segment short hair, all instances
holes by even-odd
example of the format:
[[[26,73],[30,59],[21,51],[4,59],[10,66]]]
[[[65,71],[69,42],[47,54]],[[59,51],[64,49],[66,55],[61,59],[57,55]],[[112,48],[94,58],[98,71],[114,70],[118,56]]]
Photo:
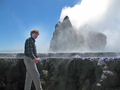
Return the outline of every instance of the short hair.
[[[39,30],[35,29],[33,29],[30,34],[32,36],[33,33],[35,33],[39,35]]]

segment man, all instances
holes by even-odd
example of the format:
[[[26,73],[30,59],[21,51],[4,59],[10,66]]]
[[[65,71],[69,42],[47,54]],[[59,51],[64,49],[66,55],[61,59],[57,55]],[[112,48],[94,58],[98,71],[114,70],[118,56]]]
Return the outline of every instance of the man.
[[[31,86],[32,80],[35,86],[36,90],[43,90],[41,86],[40,79],[39,78],[40,76],[36,66],[36,63],[38,63],[37,54],[35,43],[35,39],[38,37],[39,33],[40,32],[36,29],[32,30],[30,34],[32,36],[27,39],[26,38],[25,47],[24,56],[25,54],[24,58],[24,62],[26,66],[26,77],[24,90],[31,90]]]

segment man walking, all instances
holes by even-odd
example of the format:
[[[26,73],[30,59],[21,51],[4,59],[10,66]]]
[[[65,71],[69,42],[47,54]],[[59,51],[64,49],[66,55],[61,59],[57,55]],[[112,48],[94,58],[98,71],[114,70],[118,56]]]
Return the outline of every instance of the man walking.
[[[40,76],[36,66],[36,63],[38,63],[37,54],[35,43],[35,39],[38,37],[39,33],[40,32],[36,29],[32,30],[30,34],[32,36],[30,37],[27,39],[26,38],[25,45],[25,49],[24,53],[25,57],[24,55],[24,61],[26,68],[26,77],[24,90],[31,90],[31,86],[32,82],[32,80],[35,86],[36,90],[43,90],[41,86],[40,80]]]

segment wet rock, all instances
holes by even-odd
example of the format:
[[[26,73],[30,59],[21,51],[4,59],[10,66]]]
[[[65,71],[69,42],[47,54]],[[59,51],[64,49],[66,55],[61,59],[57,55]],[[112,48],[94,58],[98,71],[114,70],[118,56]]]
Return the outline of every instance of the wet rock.
[[[87,79],[84,84],[82,88],[82,90],[89,90],[90,83],[88,79]]]
[[[97,69],[95,71],[96,77],[96,81],[94,85],[93,84],[93,89],[91,90],[108,90],[108,88],[113,88],[113,90],[117,90],[114,88],[117,88],[119,85],[120,81],[119,77],[119,73],[116,72],[116,67],[117,69],[116,63],[120,62],[119,61],[119,59],[109,58],[103,58],[99,60],[97,65],[99,66],[95,68]]]
[[[42,60],[37,64],[38,70],[40,74],[40,79],[44,90],[119,90],[120,88],[120,64],[120,58],[92,58],[80,57],[75,55],[75,57],[70,57],[62,58],[64,57],[58,58],[41,58]],[[26,69],[22,59],[16,59],[12,58],[14,59],[0,59],[0,90],[22,90],[24,89],[25,77]],[[34,84],[32,84],[31,90],[35,90]]]

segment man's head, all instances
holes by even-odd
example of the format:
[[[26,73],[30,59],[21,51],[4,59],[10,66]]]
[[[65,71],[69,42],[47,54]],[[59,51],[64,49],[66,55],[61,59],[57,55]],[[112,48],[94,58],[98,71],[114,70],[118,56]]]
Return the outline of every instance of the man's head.
[[[39,34],[39,30],[35,29],[33,29],[30,34],[32,38],[36,39],[37,38]]]

